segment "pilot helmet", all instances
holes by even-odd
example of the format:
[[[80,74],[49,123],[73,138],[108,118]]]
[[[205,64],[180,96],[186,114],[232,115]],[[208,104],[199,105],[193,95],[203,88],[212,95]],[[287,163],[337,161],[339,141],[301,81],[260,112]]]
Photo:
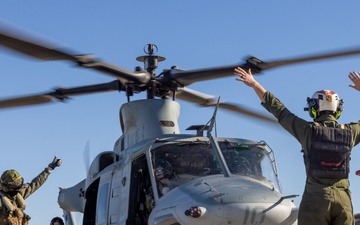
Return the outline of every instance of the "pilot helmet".
[[[157,167],[161,167],[164,168],[164,177],[169,178],[173,175],[173,170],[172,166],[168,161],[161,158],[157,158],[155,161],[155,170]]]
[[[15,170],[14,169],[10,169],[3,172],[3,173],[1,176],[1,181],[0,186],[1,184],[1,189],[5,192],[9,192],[16,191],[22,187],[23,183],[23,179],[21,175]]]
[[[239,173],[245,175],[250,175],[251,173],[251,166],[249,161],[244,157],[241,157],[241,156],[236,159],[236,164],[232,166],[234,166],[234,171],[235,173]]]
[[[64,225],[64,221],[59,217],[55,217],[51,220],[50,225],[54,225],[55,221],[56,222],[60,223],[60,225]]]
[[[321,91],[316,91],[311,98],[307,97],[307,107],[303,109],[310,112],[309,113],[310,117],[315,119],[319,116],[323,114],[330,114],[334,115],[337,120],[340,116],[342,111],[343,100],[339,98],[338,94],[330,90],[319,90]]]

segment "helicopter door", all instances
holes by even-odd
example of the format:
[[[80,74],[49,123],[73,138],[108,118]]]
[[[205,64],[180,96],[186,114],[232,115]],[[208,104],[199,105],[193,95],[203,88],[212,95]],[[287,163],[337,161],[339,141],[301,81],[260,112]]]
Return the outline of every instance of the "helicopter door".
[[[96,225],[117,224],[124,224],[127,218],[127,209],[129,198],[129,189],[130,185],[129,178],[127,178],[128,170],[130,170],[130,164],[128,163],[111,171],[106,172],[105,174],[101,175],[98,192],[96,209],[97,209],[96,221]]]
[[[108,211],[110,223],[108,224],[124,224],[127,218],[128,212],[128,207],[130,183],[130,164],[128,160],[124,160],[124,164],[112,171],[111,193],[109,199],[109,209]]]
[[[111,181],[112,171],[110,171],[103,174],[101,175],[100,180],[98,192],[96,208],[96,225],[106,225],[107,223],[107,216],[109,197],[110,187]]]
[[[129,181],[130,187],[128,205],[129,210],[128,213],[128,218],[126,224],[129,225],[146,225],[148,217],[150,212],[148,210],[146,206],[146,190],[149,190],[151,187],[148,167],[145,154],[143,154],[138,157],[132,161],[131,170],[131,181]]]

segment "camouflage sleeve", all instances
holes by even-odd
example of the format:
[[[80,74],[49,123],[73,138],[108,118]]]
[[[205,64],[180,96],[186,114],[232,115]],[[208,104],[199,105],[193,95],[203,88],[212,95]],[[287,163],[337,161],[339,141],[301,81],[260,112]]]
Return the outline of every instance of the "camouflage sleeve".
[[[41,173],[37,176],[29,183],[24,184],[24,186],[20,191],[20,192],[24,199],[26,199],[28,197],[44,184],[48,177],[50,173],[47,169],[46,167]]]
[[[350,128],[351,128],[352,136],[353,146],[357,146],[355,145],[359,144],[360,140],[360,121],[356,121],[358,122],[353,122],[349,124]]]
[[[266,103],[262,103],[262,106],[276,117],[281,126],[286,130],[300,142],[303,147],[305,147],[307,142],[309,122],[305,120],[298,117],[288,110],[284,104],[270,92],[265,92],[264,97]]]

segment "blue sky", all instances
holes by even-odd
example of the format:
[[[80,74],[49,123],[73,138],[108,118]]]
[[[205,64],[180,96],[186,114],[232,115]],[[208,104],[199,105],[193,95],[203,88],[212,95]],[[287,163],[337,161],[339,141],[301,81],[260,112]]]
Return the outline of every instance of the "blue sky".
[[[40,0],[36,1],[0,1],[0,21],[4,23],[25,29],[34,35],[68,47],[80,53],[91,53],[105,61],[129,70],[142,65],[135,58],[144,54],[143,47],[150,42],[158,46],[158,55],[166,57],[166,61],[159,63],[158,73],[175,65],[183,69],[194,69],[230,65],[242,62],[246,56],[253,55],[265,61],[275,60],[360,47],[358,26],[360,21],[358,11],[360,3],[356,1],[339,2],[319,1],[240,1],[236,0],[218,1],[166,1],[162,0],[152,1],[49,1]],[[39,173],[52,159],[55,154],[64,161],[62,167],[54,171],[45,185],[27,199],[27,213],[32,217],[31,224],[47,224],[53,217],[63,214],[57,203],[58,187],[70,187],[84,178],[86,165],[101,151],[112,150],[114,143],[121,134],[118,116],[119,107],[127,100],[124,94],[113,92],[73,98],[65,104],[59,103],[0,111],[0,150],[2,154],[0,170],[17,169],[28,182]],[[360,93],[348,87],[350,81],[347,77],[349,71],[360,71],[360,55],[350,57],[293,65],[266,71],[257,77],[266,89],[272,92],[292,111],[300,117],[311,120],[307,112],[303,111],[307,97],[317,90],[328,89],[335,90],[344,101],[344,110],[339,122],[344,123],[359,120],[359,103]],[[65,62],[44,62],[21,56],[0,48],[0,98],[46,92],[56,87],[71,87],[113,81],[112,77],[77,67]],[[217,119],[217,136],[246,138],[259,141],[264,139],[275,152],[278,169],[285,194],[299,194],[294,203],[299,204],[305,181],[305,172],[299,145],[295,139],[279,127],[220,110]],[[189,88],[212,95],[221,96],[222,100],[241,104],[257,111],[266,113],[253,91],[231,77],[192,84]],[[212,115],[212,108],[203,108],[179,100],[182,110],[179,123],[182,132],[187,133],[186,128],[194,124],[206,124]],[[354,175],[356,170],[360,169],[360,147],[354,147],[352,155],[350,180],[355,212],[360,213],[360,178]],[[89,157],[84,157],[84,149],[88,141],[90,148]],[[145,97],[140,95],[135,98]]]

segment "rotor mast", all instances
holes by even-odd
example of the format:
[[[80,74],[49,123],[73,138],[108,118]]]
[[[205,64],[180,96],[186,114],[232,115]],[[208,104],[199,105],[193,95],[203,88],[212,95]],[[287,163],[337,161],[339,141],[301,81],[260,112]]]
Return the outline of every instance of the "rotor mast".
[[[155,71],[158,66],[158,62],[164,61],[165,57],[154,55],[158,50],[157,46],[154,44],[146,44],[148,45],[144,47],[144,51],[147,55],[137,57],[136,60],[144,63],[144,68],[147,72],[151,74],[151,79],[149,83],[149,87],[147,91],[147,98],[149,99],[153,99],[155,98],[156,86],[155,75],[156,77]]]

